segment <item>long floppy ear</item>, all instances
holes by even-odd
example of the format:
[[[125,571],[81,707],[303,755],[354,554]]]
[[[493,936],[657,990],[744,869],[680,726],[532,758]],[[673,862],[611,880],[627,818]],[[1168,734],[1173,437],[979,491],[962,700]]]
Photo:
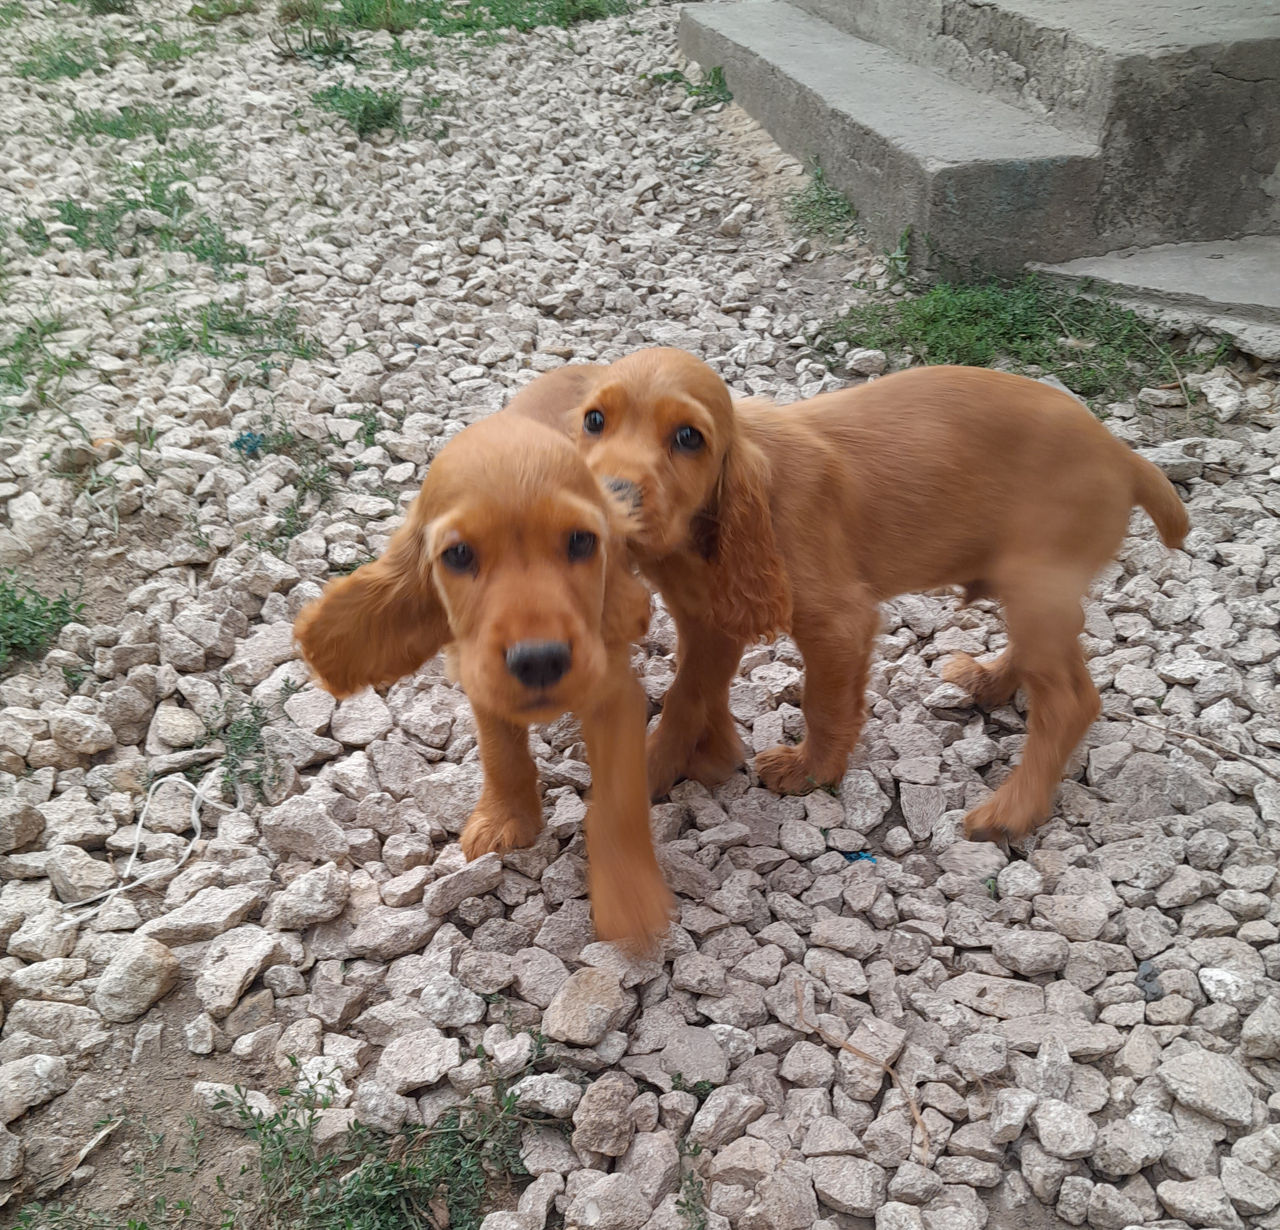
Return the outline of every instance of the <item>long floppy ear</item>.
[[[712,512],[715,524],[715,539],[710,562],[711,579],[710,602],[712,619],[723,631],[749,641],[771,637],[789,629],[792,610],[790,587],[774,535],[769,498],[770,467],[761,449],[740,434],[732,442],[722,464]]]
[[[361,567],[351,575],[331,582],[321,598],[302,609],[293,628],[307,662],[325,688],[340,699],[365,687],[386,685],[416,670],[451,639],[446,613],[432,583],[420,525],[413,519],[394,534],[386,551],[379,559]]]

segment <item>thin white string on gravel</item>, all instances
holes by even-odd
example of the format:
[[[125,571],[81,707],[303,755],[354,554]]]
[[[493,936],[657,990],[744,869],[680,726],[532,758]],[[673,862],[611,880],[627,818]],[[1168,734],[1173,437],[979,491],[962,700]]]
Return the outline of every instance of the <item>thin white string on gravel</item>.
[[[180,773],[173,773],[158,778],[152,782],[135,826],[134,842],[120,884],[76,903],[80,907],[97,901],[93,908],[65,920],[55,929],[60,931],[79,926],[93,918],[117,895],[163,877],[171,877],[189,858],[203,835],[199,809],[205,805],[229,812],[238,809],[242,801],[242,789],[239,783],[235,784],[237,799],[235,806],[223,803],[206,792],[210,782],[221,777],[220,769],[214,767],[196,786]],[[160,785],[173,782],[193,791],[191,806],[192,835],[180,856],[172,866],[166,865],[128,881],[138,856],[147,816],[155,793]]]

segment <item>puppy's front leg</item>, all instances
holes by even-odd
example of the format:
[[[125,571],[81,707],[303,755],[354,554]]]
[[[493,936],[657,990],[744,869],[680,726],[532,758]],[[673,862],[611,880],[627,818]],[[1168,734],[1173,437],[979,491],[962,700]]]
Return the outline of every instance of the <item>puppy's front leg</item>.
[[[746,757],[728,707],[729,686],[741,660],[744,643],[698,619],[673,608],[678,636],[678,664],[676,677],[665,698],[659,724],[649,741],[647,754],[650,798],[661,799],[682,776],[713,786],[728,778]]]
[[[605,941],[619,941],[638,951],[652,950],[654,943],[667,929],[675,905],[657,862],[651,835],[644,745],[646,697],[631,673],[626,653],[614,650],[606,693],[591,710],[580,715],[592,773],[592,793],[585,822],[590,892],[597,936]]]
[[[492,851],[502,852],[533,845],[542,829],[543,824],[535,765],[529,752],[527,727],[514,725],[492,713],[473,705],[478,731],[478,741],[485,777],[481,796],[462,832],[461,846],[468,860]]]
[[[806,665],[802,707],[806,724],[805,739],[797,746],[781,745],[758,754],[754,765],[763,785],[776,793],[804,793],[818,786],[833,785],[841,780],[863,724],[870,653],[879,621],[879,611],[874,599],[859,587],[851,587],[804,619],[797,619],[793,635]]]

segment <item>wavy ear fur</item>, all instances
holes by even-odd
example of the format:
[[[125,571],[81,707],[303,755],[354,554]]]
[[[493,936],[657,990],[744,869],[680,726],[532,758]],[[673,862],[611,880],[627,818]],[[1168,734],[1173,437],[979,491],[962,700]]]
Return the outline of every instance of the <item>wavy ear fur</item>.
[[[368,686],[386,685],[408,674],[437,653],[451,637],[446,613],[433,585],[423,549],[421,527],[411,522],[396,532],[382,557],[329,584],[322,597],[302,610],[293,626],[305,658],[322,685],[340,699]]]
[[[712,512],[716,527],[715,542],[711,557],[710,603],[713,620],[724,632],[751,641],[785,632],[790,625],[792,606],[789,583],[775,540],[769,498],[770,472],[766,456],[756,444],[737,435],[723,461]]]

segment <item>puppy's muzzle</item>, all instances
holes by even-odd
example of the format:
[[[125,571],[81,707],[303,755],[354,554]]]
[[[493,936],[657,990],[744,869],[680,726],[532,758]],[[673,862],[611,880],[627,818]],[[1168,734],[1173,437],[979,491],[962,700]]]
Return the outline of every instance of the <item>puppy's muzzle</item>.
[[[635,513],[639,511],[642,505],[642,491],[635,483],[625,479],[614,477],[610,477],[605,480],[605,484],[608,489],[630,512]]]
[[[506,651],[505,660],[508,671],[528,689],[544,689],[553,685],[563,677],[571,665],[572,655],[570,646],[564,642],[554,641],[523,641],[512,646]]]

